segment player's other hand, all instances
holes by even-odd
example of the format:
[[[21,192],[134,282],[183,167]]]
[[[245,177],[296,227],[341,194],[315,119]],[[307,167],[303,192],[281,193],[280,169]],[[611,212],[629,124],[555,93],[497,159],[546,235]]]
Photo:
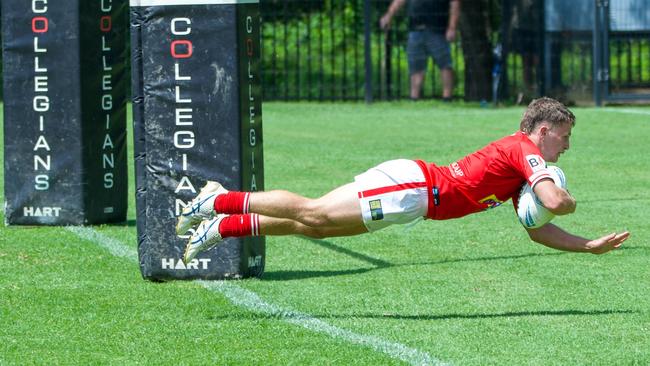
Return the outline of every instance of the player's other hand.
[[[602,237],[598,239],[593,240],[587,243],[587,247],[589,252],[593,254],[602,254],[618,248],[622,245],[623,242],[629,238],[630,234],[628,231],[621,233],[612,233]]]

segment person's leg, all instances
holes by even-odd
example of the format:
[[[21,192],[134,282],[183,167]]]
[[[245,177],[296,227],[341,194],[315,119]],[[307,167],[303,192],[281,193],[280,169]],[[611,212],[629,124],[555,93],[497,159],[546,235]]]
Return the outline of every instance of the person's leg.
[[[439,69],[441,74],[442,96],[444,100],[449,100],[453,97],[454,78],[451,55],[451,49],[450,44],[442,34],[431,32],[428,35],[427,46],[427,50],[434,60]]]
[[[317,199],[311,199],[286,191],[279,190],[266,192],[229,192],[221,194],[214,201],[215,210],[218,214],[212,219],[202,221],[190,237],[183,256],[185,263],[189,262],[200,252],[208,249],[228,237],[235,237],[269,235],[302,235],[315,238],[356,235],[369,232],[364,224],[358,197],[358,192],[352,183],[338,188]],[[229,212],[230,215],[221,213],[222,203],[227,203],[230,209],[237,207],[240,213]]]
[[[451,99],[453,91],[454,82],[453,77],[453,69],[451,68],[447,67],[442,69],[441,68],[442,93],[442,97],[447,100]]]
[[[232,191],[219,194],[213,201],[213,212],[217,213],[216,217],[202,221],[193,233],[186,247],[184,258],[186,263],[191,260],[201,251],[206,250],[220,242],[223,238],[234,237],[268,235],[302,235],[314,238],[357,235],[371,231],[375,231],[394,224],[404,224],[426,216],[428,207],[427,183],[423,172],[418,163],[412,160],[400,159],[382,163],[355,177],[355,182],[339,187],[317,199],[311,199],[286,191],[280,190],[253,193]],[[200,200],[201,195],[194,200]]]
[[[337,188],[321,197],[316,199],[307,198],[285,190],[275,190],[264,192],[231,192],[218,196],[214,202],[214,211],[219,214],[232,214],[255,213],[263,216],[293,220],[306,226],[315,227],[346,227],[363,225],[358,199],[358,192],[353,182]]]
[[[414,100],[416,100],[420,98],[420,96],[422,88],[423,80],[424,82],[425,71],[420,71],[422,72],[416,72],[411,74],[410,79],[410,98]]]
[[[425,32],[419,31],[413,31],[408,33],[407,51],[407,55],[410,79],[410,98],[414,100],[420,99],[422,86],[424,80],[428,56],[425,46],[423,42],[425,36]]]
[[[369,232],[363,223],[349,226],[337,226],[315,227],[308,226],[294,220],[271,217],[260,215],[259,220],[260,230],[259,235],[269,235],[273,236],[290,235],[301,235],[318,239],[330,237],[358,235]]]

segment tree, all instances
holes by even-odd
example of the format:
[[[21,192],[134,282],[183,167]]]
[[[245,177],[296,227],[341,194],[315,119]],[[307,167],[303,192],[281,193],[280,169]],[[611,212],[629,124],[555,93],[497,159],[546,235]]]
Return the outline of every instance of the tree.
[[[489,36],[491,32],[489,17],[489,5],[488,0],[463,0],[461,10],[460,21],[461,43],[464,57],[465,69],[465,100],[472,101],[491,100],[492,70],[494,62],[492,54],[492,48]]]

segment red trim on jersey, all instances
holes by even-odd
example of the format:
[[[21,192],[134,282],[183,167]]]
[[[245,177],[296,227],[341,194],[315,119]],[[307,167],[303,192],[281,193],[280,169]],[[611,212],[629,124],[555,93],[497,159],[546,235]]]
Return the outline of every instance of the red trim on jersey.
[[[435,209],[434,200],[432,196],[433,188],[433,180],[429,170],[426,163],[422,160],[415,160],[415,161],[421,169],[423,174],[425,178],[427,190],[428,202],[427,218],[434,218]]]
[[[412,183],[406,183],[389,186],[382,187],[359,192],[359,198],[375,196],[378,195],[393,192],[409,189],[422,188],[427,186],[426,182],[414,182]]]
[[[547,169],[545,169],[541,171],[538,171],[532,175],[528,178],[528,182],[531,187],[534,187],[540,180],[548,178],[548,179],[552,179],[552,176],[549,174]]]

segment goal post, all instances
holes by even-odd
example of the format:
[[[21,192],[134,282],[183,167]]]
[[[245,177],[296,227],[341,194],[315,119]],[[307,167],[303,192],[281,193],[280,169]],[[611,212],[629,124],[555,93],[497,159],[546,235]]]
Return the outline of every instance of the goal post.
[[[48,1],[44,0],[2,0],[4,124],[4,156],[5,222],[10,225],[78,225],[126,221],[128,185],[126,147],[126,94],[128,83],[126,70],[127,54],[126,40],[128,5],[125,1],[95,0]]]
[[[205,278],[210,279],[236,278],[262,275],[264,266],[265,238],[229,238],[217,247],[200,254],[191,262],[185,265],[181,260],[188,236],[177,236],[174,232],[176,217],[209,179],[219,181],[229,190],[263,191],[262,119],[260,75],[260,18],[258,1],[176,0],[131,0],[132,73],[136,178],[136,202],[139,258],[143,277],[152,280]]]

